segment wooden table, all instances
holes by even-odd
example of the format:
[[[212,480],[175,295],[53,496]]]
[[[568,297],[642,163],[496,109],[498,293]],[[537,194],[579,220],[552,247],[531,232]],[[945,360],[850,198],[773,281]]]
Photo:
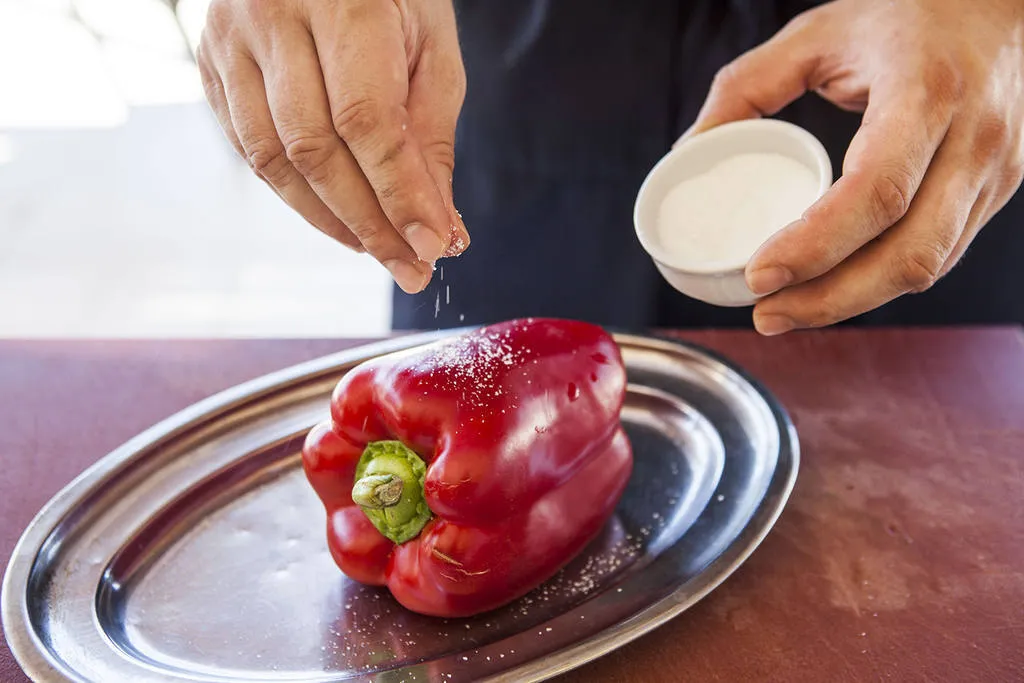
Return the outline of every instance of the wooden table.
[[[703,332],[684,335],[731,357],[765,382],[791,411],[802,441],[802,468],[793,497],[772,534],[736,574],[694,608],[644,638],[565,677],[564,681],[980,681],[1024,681],[1024,331],[1005,329],[842,331],[815,332],[768,340],[743,332]],[[5,564],[19,535],[40,507],[82,469],[142,429],[200,398],[254,376],[351,345],[351,341],[214,341],[24,342],[0,341],[0,560]],[[0,679],[6,683],[26,681],[4,644],[0,649]]]

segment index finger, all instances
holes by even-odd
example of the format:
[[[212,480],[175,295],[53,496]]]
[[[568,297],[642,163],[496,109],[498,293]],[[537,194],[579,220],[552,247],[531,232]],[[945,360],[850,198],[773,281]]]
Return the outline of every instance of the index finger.
[[[745,53],[721,69],[715,76],[708,94],[695,122],[684,134],[684,138],[730,122],[773,115],[814,87],[812,80],[818,67],[820,56],[820,30],[812,23],[813,11],[796,18],[769,40]]]
[[[317,3],[315,11],[325,14],[310,23],[325,81],[334,128],[348,147],[374,191],[387,218],[423,261],[433,264],[448,248],[451,237],[451,221],[441,195],[430,173],[419,143],[410,125],[406,105],[409,92],[409,60],[400,12],[394,3],[377,0],[362,0],[345,3]]]

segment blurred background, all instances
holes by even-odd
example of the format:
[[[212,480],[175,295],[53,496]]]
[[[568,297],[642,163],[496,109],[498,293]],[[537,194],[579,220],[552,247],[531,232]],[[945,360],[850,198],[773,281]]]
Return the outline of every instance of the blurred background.
[[[232,151],[207,107],[193,56],[205,18],[208,0],[0,0],[0,337],[147,337],[345,336],[378,335],[390,329],[390,287],[386,272],[368,257],[352,254],[316,231],[279,200]]]

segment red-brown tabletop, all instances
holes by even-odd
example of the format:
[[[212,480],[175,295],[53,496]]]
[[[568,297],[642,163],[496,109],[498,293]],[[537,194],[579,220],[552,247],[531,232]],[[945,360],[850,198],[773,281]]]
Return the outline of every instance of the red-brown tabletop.
[[[747,332],[703,332],[684,335],[729,357],[763,381],[791,412],[801,440],[802,464],[795,492],[774,530],[740,570],[692,609],[647,636],[562,678],[566,681],[985,681],[1024,681],[1024,332],[1019,328],[1004,329],[825,331],[765,340]],[[354,341],[2,341],[0,347],[0,558],[5,566],[19,535],[42,505],[81,470],[138,432],[195,401],[246,379],[348,346]],[[0,682],[19,683],[26,680],[5,645],[0,645]]]

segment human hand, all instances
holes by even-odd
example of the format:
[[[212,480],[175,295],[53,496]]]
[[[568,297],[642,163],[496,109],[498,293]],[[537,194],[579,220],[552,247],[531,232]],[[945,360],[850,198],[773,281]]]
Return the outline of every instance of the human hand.
[[[844,109],[864,112],[863,122],[846,155],[841,178],[803,217],[774,235],[752,258],[746,270],[747,283],[756,294],[770,294],[754,307],[754,324],[762,334],[779,334],[798,328],[825,326],[868,311],[904,294],[926,290],[956,264],[980,230],[1009,200],[1020,186],[1024,169],[1024,3],[1019,0],[837,0],[800,15],[771,40],[738,58],[718,74],[699,117],[687,135],[735,120],[774,114],[810,89]]]
[[[460,254],[469,244],[469,236],[453,204],[451,181],[454,162],[454,131],[465,93],[465,79],[451,0],[349,0],[326,3],[298,0],[213,0],[198,52],[198,61],[206,94],[219,123],[236,150],[278,195],[315,227],[356,251],[366,251],[383,264],[405,292],[420,292],[430,280],[433,263],[440,257]]]

